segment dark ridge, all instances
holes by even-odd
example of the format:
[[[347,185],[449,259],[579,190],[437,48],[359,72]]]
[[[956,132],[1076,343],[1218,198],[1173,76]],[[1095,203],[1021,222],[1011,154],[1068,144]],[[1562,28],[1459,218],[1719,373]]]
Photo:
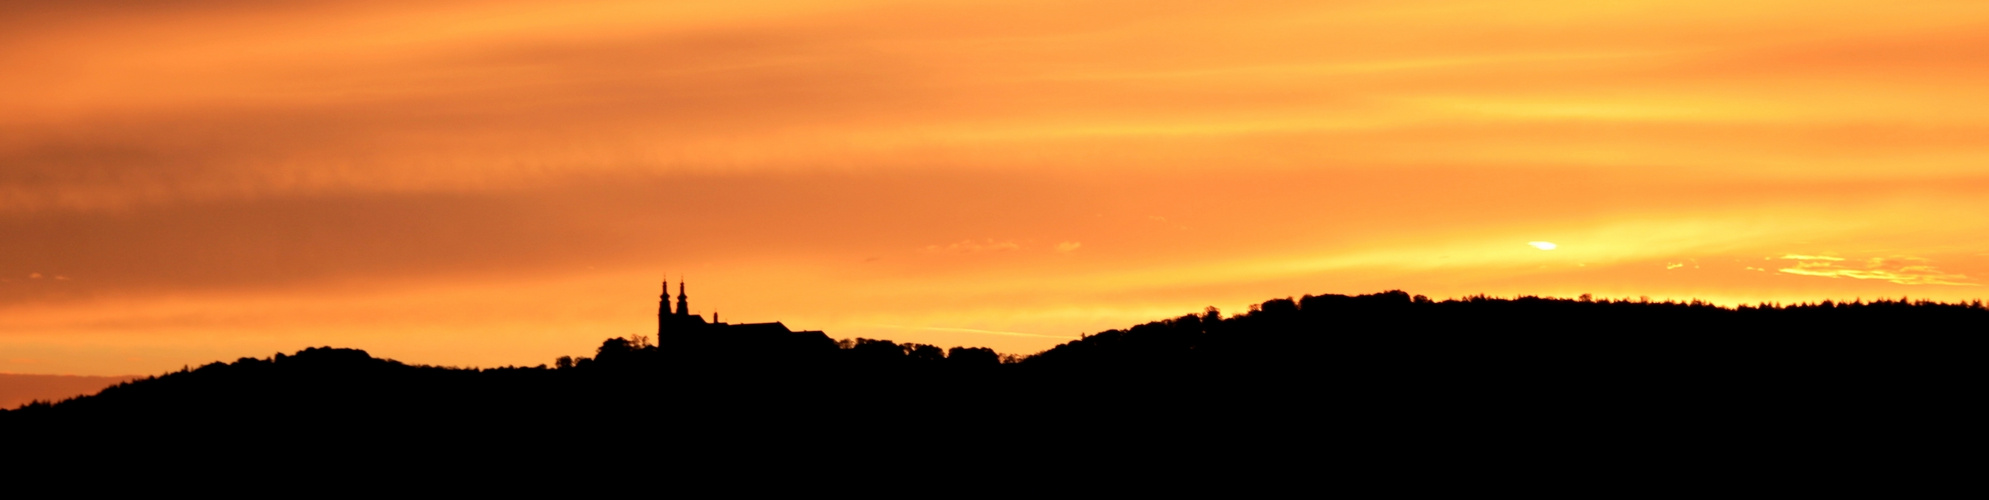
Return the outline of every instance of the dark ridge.
[[[350,349],[323,348],[202,366],[113,386],[95,395],[0,412],[0,427],[39,426],[150,435],[284,435],[300,432],[343,432],[416,436],[508,436],[532,439],[606,425],[652,428],[625,436],[679,446],[723,448],[824,439],[848,440],[867,432],[993,432],[1008,436],[1054,436],[1078,432],[1121,441],[1186,432],[1198,436],[1253,436],[1293,443],[1381,439],[1406,445],[1434,440],[1496,440],[1590,432],[1650,442],[1746,432],[1791,439],[1880,413],[1934,423],[1981,417],[1971,395],[1981,394],[1989,310],[1982,305],[1900,300],[1724,307],[1703,303],[1480,296],[1441,301],[1392,291],[1362,296],[1329,295],[1269,300],[1230,318],[1216,310],[1094,334],[1027,357],[1001,356],[991,350],[860,339],[836,341],[821,332],[741,328],[662,339],[607,339],[592,355],[538,366],[471,369],[410,365]]]

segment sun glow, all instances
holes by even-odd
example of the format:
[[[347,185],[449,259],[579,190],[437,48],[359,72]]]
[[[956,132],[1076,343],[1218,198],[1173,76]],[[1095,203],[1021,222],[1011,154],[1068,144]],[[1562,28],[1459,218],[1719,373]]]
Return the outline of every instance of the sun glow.
[[[1908,295],[1948,301],[1980,297],[1989,273],[1989,218],[1954,215],[1989,212],[1988,131],[1983,2],[1443,1],[1342,2],[1012,1],[563,2],[470,0],[432,4],[191,0],[107,11],[92,1],[35,3],[0,16],[0,72],[0,107],[0,372],[124,375],[322,345],[358,347],[424,364],[540,364],[651,325],[655,280],[688,272],[694,307],[734,320],[775,321],[831,334],[1034,352],[1076,335],[1219,307],[1231,312],[1272,297],[1401,289],[1438,298],[1478,294],[1698,298],[1729,304]]]

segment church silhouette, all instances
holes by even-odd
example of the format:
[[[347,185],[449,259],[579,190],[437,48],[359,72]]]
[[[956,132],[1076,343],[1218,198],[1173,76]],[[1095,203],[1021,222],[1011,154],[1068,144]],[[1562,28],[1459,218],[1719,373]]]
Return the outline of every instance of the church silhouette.
[[[719,321],[716,311],[708,323],[701,315],[691,313],[684,282],[680,281],[676,304],[673,312],[667,283],[664,279],[660,298],[656,338],[659,343],[673,340],[717,334],[742,335],[795,334],[823,334],[819,331],[793,332],[781,322],[728,324]]]

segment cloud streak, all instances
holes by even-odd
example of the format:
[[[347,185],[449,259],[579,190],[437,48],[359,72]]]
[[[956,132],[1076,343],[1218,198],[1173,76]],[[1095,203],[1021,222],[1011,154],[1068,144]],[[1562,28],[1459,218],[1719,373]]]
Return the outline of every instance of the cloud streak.
[[[1786,260],[1795,260],[1793,267],[1781,268],[1779,272],[1793,275],[1866,280],[1879,280],[1904,285],[1982,286],[1971,282],[1968,276],[1943,271],[1929,264],[1927,259],[1915,257],[1878,257],[1857,261],[1848,261],[1844,258],[1790,254],[1781,257]]]
[[[830,328],[833,335],[916,334],[869,329],[872,323],[982,325],[992,331],[1083,331],[1266,297],[1401,288],[1431,295],[1702,293],[1750,300],[1889,293],[1900,286],[1962,299],[1989,268],[1989,101],[1980,99],[1989,5],[1980,2],[1302,1],[12,1],[0,18],[0,347],[81,372],[128,374],[107,344],[168,348],[175,336],[203,335],[195,360],[159,360],[157,369],[296,347],[255,344],[264,331],[297,332],[299,345],[345,345],[455,357],[436,345],[490,349],[455,358],[410,358],[411,362],[542,363],[640,329],[654,293],[636,285],[666,272],[692,271],[694,295],[741,315]],[[1027,353],[1052,339],[1001,335],[970,337]],[[549,291],[540,285],[578,272],[603,273],[592,284]],[[374,305],[461,293],[416,311]],[[237,305],[290,304],[310,312],[269,316]],[[541,332],[561,332],[582,343],[555,352]],[[1800,248],[1846,249],[1844,255],[1783,254]],[[1551,253],[1515,243],[1553,240]],[[851,319],[850,311],[877,310],[875,319]]]
[[[41,5],[0,47],[0,65],[23,77],[0,82],[0,210],[107,207],[339,192],[457,191],[511,188],[577,175],[883,168],[1288,168],[1442,163],[1637,166],[1758,174],[1860,175],[1872,161],[1933,174],[1971,173],[1987,157],[1969,141],[1989,124],[1967,85],[1935,85],[1978,70],[1980,38],[1965,20],[1989,18],[1979,7],[1922,4],[1912,15],[1850,4],[1736,8],[1727,4],[1530,2],[1524,6],[1467,2],[1318,5],[1278,1],[1219,8],[1185,2],[1132,13],[1121,2],[903,4],[787,2],[744,8],[613,1],[564,4],[551,16],[532,2],[459,2],[428,5],[187,2],[151,16],[103,16],[88,6]]]

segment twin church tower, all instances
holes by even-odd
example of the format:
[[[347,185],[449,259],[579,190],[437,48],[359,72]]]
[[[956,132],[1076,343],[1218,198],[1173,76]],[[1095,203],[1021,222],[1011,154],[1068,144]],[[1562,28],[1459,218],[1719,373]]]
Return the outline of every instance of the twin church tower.
[[[777,335],[806,334],[827,337],[819,331],[794,332],[780,322],[731,324],[719,322],[715,311],[710,322],[691,312],[684,283],[680,280],[676,303],[673,311],[668,290],[668,282],[664,279],[659,305],[656,340],[660,344],[674,339],[711,334],[738,335]]]
[[[692,314],[690,310],[684,282],[680,281],[676,307],[673,313],[668,292],[667,279],[663,281],[659,307],[657,338],[660,340],[673,333],[687,333],[697,331],[709,326],[701,316]],[[717,324],[716,313],[711,324]]]

